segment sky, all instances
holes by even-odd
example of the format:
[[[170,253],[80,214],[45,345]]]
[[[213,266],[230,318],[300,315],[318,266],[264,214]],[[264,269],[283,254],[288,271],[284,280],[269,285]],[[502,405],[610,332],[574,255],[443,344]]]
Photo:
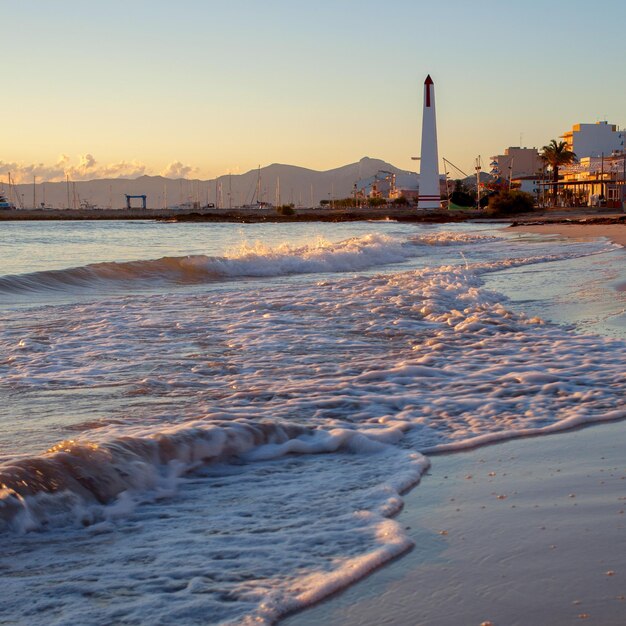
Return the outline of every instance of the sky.
[[[490,1],[444,0],[314,0],[0,0],[3,50],[0,132],[0,181],[10,169],[17,179],[59,180],[67,173],[74,179],[151,174],[205,179],[280,162],[324,171],[370,156],[407,170],[417,168],[410,156],[419,155],[423,81],[429,73],[435,82],[440,155],[469,173],[478,154],[485,160],[511,146],[541,147],[576,124],[604,120],[626,127],[626,55],[623,50],[626,4],[623,0]]]

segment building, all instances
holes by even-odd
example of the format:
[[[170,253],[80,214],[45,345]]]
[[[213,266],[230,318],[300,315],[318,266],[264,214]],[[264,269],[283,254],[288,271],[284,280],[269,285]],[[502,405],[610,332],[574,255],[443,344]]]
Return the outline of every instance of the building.
[[[514,147],[510,147],[505,150],[503,155],[491,156],[491,174],[494,178],[511,179],[518,178],[524,176],[533,176],[542,170],[543,164],[539,156],[539,152],[536,148]]]
[[[572,200],[587,206],[606,206],[612,208],[621,208],[626,199],[625,175],[626,171],[626,153],[606,157],[582,157],[578,163],[566,167],[561,170],[563,195],[572,197]]]
[[[379,170],[376,174],[367,178],[358,180],[355,184],[355,193],[358,198],[388,198],[392,197],[396,184],[396,174],[392,172],[383,170]]]
[[[512,178],[511,182],[513,187],[523,192],[532,194],[538,201],[543,189],[542,185],[544,180],[540,174],[536,174],[534,175],[525,175]]]
[[[562,167],[560,171],[560,179],[556,184],[560,204],[564,206],[604,206],[608,208],[619,209],[623,207],[626,202],[626,153],[604,157],[583,157],[577,163]],[[554,183],[548,180],[538,183],[543,189],[540,195],[545,196],[552,193]]]
[[[572,130],[560,136],[567,144],[568,149],[574,152],[579,160],[588,157],[594,157],[609,156],[615,153],[624,151],[624,141],[626,132],[621,130],[615,125],[603,121],[592,124],[577,124],[573,125]]]
[[[357,198],[380,198],[392,200],[403,197],[410,201],[416,201],[419,190],[419,177],[416,173],[408,172],[403,172],[395,173],[383,170],[379,170],[375,175],[355,182],[355,193]]]

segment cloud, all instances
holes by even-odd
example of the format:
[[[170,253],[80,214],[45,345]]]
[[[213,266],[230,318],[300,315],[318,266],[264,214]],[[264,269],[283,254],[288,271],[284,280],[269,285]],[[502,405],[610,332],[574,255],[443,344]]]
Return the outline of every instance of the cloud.
[[[179,161],[177,161],[169,164],[161,173],[162,176],[169,178],[184,178],[190,174],[196,172],[197,168],[184,164]]]
[[[52,165],[46,165],[42,163],[26,164],[14,162],[8,162],[0,161],[0,175],[7,177],[10,172],[14,183],[28,182],[32,182],[34,176],[40,180],[59,180],[63,179],[65,175],[66,165],[70,158],[65,155],[61,155],[56,163]]]
[[[136,178],[140,176],[155,174],[145,164],[135,160],[128,161],[124,160],[107,164],[100,164],[91,153],[78,156],[78,162],[73,165],[69,156],[65,154],[60,155],[55,163],[51,165],[40,163],[25,163],[0,161],[0,174],[4,179],[10,171],[13,182],[18,183],[31,183],[34,177],[40,182],[56,182],[64,180],[67,176],[74,181],[108,178]],[[169,164],[161,174],[170,178],[183,178],[192,173],[197,172],[197,168],[176,161]]]
[[[86,170],[89,169],[94,168],[96,164],[96,160],[91,154],[87,154],[80,157],[80,163],[79,167]]]

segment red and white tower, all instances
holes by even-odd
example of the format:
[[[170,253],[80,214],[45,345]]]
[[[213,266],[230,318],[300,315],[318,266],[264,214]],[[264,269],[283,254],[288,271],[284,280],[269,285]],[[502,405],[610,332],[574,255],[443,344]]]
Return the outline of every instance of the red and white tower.
[[[423,209],[440,209],[440,182],[437,137],[435,107],[434,83],[429,74],[424,83],[424,101],[421,148],[418,208]]]

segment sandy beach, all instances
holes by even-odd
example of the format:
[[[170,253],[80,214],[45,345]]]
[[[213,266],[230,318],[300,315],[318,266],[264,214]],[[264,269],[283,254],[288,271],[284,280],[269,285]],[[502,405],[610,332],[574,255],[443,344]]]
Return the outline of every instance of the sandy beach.
[[[528,225],[524,224],[515,226],[516,231],[541,234],[557,234],[577,239],[585,239],[601,237],[606,237],[619,244],[626,247],[626,223],[614,224],[585,224],[577,223],[573,224],[559,223],[543,223],[545,224]]]
[[[517,232],[523,232],[550,235],[561,235],[572,239],[583,240],[587,240],[600,237],[604,237],[626,248],[626,223],[602,224],[594,224],[574,223],[570,224],[559,222],[554,223],[534,224],[522,224],[513,226]],[[621,291],[626,291],[626,281],[616,285],[616,288]]]
[[[580,623],[607,626],[623,625],[626,618],[626,468],[623,451],[626,443],[626,422],[619,422],[553,436],[512,441],[467,452],[433,457],[431,471],[405,499],[405,508],[398,518],[416,543],[414,550],[332,599],[284,621],[285,626],[312,626],[318,624],[448,626],[491,624],[495,626],[562,626]]]

